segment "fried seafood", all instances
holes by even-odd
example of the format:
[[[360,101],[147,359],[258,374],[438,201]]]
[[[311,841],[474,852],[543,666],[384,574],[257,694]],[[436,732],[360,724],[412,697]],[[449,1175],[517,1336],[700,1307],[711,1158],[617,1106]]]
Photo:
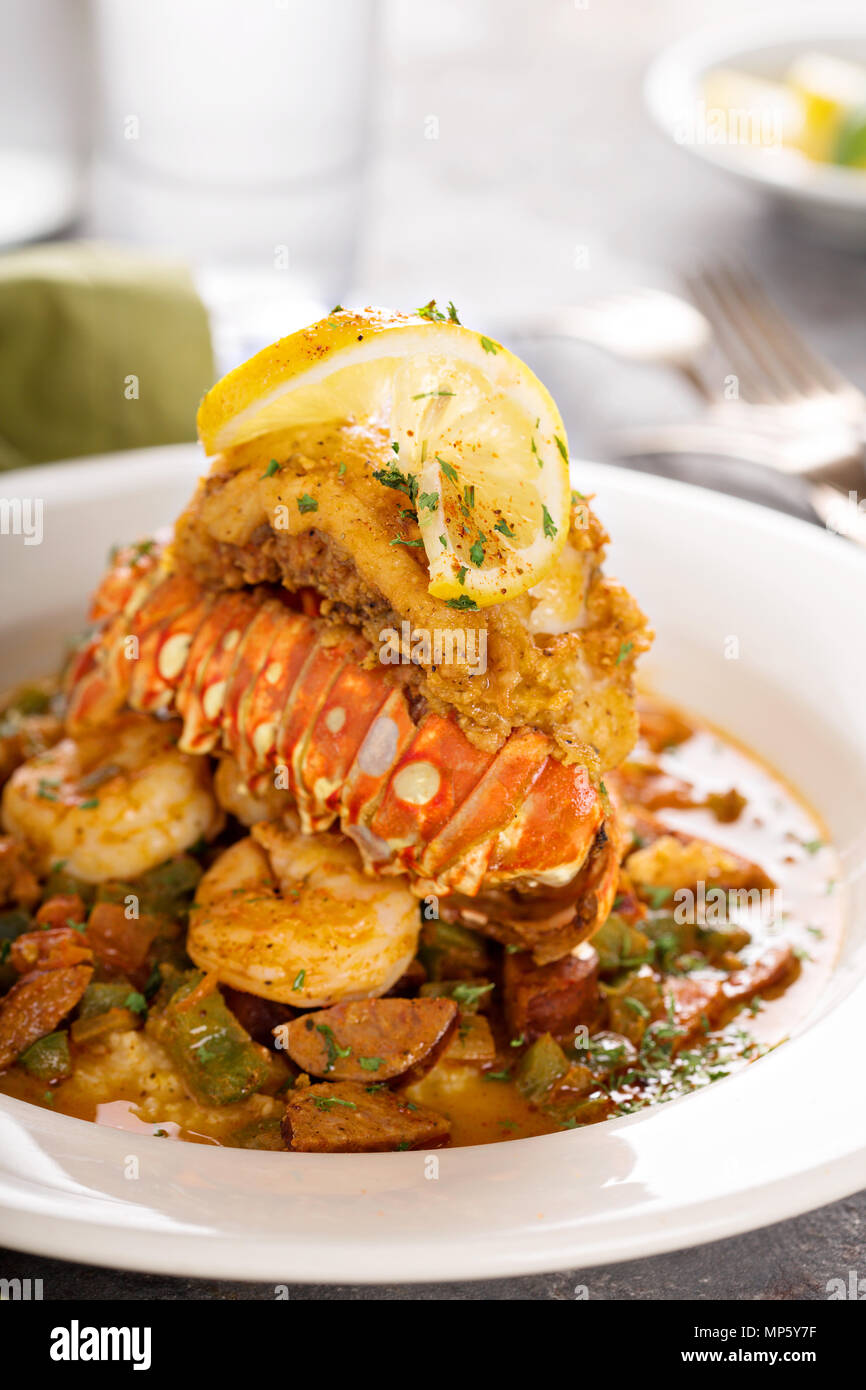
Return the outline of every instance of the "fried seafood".
[[[218,832],[224,818],[214,798],[208,762],[180,752],[176,745],[179,726],[128,713],[111,724],[64,738],[45,752],[18,766],[4,789],[0,814],[4,830],[21,837],[31,849],[38,868],[45,873],[55,861],[64,861],[68,873],[87,883],[136,876]]]
[[[190,915],[187,951],[196,964],[233,988],[306,1009],[384,994],[397,982],[415,956],[420,924],[417,902],[400,881],[381,881],[364,875],[357,852],[349,842],[331,835],[305,836],[268,823],[255,825],[250,835],[226,849],[200,881]]]
[[[549,737],[525,726],[514,732],[496,754],[475,748],[451,719],[429,712],[419,714],[356,633],[304,616],[258,590],[227,594],[202,589],[184,570],[164,569],[129,581],[129,604],[100,627],[72,665],[68,721],[83,729],[111,717],[125,702],[137,709],[179,713],[184,723],[178,747],[190,753],[228,752],[234,763],[225,776],[230,788],[233,768],[268,809],[274,807],[274,777],[292,792],[303,831],[318,832],[336,823],[356,844],[370,873],[409,873],[418,895],[499,893],[493,915],[504,918],[505,927],[491,926],[492,935],[533,945],[519,930],[523,916],[543,919],[546,957],[570,949],[605,918],[615,891],[619,840],[614,809],[582,764],[561,762]],[[260,810],[245,796],[241,819],[251,820]],[[122,597],[114,576],[108,576],[115,598]]]
[[[380,649],[385,631],[438,634],[440,657],[434,645],[405,639],[405,673],[413,690],[438,714],[454,711],[462,730],[474,745],[494,752],[514,729],[526,724],[548,733],[562,756],[580,759],[597,774],[618,763],[629,753],[637,734],[631,686],[635,659],[650,643],[645,619],[629,593],[602,572],[606,536],[585,499],[575,496],[567,539],[555,571],[524,595],[478,611],[457,608],[428,592],[429,574],[417,524],[405,515],[411,498],[396,485],[399,475],[411,492],[408,476],[399,473],[385,438],[346,431],[268,440],[268,453],[280,466],[270,474],[258,440],[218,457],[175,531],[175,556],[206,585],[231,588],[264,583],[280,585],[292,593],[310,587],[320,596],[322,617],[359,628],[372,648]],[[478,651],[481,633],[486,643],[486,671],[448,654]],[[304,497],[315,503],[315,511],[304,509]]]

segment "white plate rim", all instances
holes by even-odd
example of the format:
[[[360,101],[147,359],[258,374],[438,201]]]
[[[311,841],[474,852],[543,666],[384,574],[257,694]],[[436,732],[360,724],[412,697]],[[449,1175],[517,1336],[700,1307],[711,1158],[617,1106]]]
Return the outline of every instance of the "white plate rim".
[[[19,1250],[122,1268],[227,1278],[338,1283],[425,1282],[524,1274],[614,1262],[718,1239],[780,1220],[850,1194],[866,1182],[866,1117],[848,1126],[845,1139],[831,1154],[816,1121],[799,1161],[791,1170],[743,1191],[741,1204],[732,1210],[729,1196],[683,1203],[678,1210],[647,1213],[624,1231],[546,1229],[520,1233],[504,1255],[494,1229],[467,1249],[434,1241],[428,1246],[381,1242],[286,1240],[285,1233],[270,1237],[259,1231],[256,1240],[201,1224],[193,1229],[142,1229],[140,1220],[126,1226],[114,1220],[124,1204],[94,1188],[95,1203],[104,1207],[102,1219],[64,1213],[63,1182],[51,1195],[10,1167],[2,1146],[13,1138],[46,1145],[45,1153],[66,1156],[99,1133],[99,1144],[118,1154],[130,1137],[0,1097],[0,1195],[4,1242]],[[681,483],[602,465],[577,463],[576,467],[585,491],[614,488],[656,505],[680,503],[692,512],[749,525],[811,551],[847,572],[847,581],[866,585],[866,557],[845,543],[799,521],[734,498],[704,492]],[[577,1161],[603,1137],[634,1142],[638,1132],[679,1127],[683,1106],[698,1124],[698,1109],[760,1084],[761,1093],[772,1094],[770,1074],[791,1070],[796,1042],[774,1054],[742,1076],[719,1082],[709,1092],[584,1131],[448,1153],[475,1180],[489,1157],[509,1150],[515,1169],[531,1171],[540,1145]],[[2,490],[24,489],[54,496],[98,495],[120,462],[126,470],[114,485],[131,487],[158,476],[159,468],[202,468],[196,445],[181,445],[7,473]],[[838,1041],[856,1039],[866,999],[866,977],[860,977],[836,1011],[813,1025]],[[340,1184],[389,1163],[409,1172],[419,1155],[326,1156],[324,1162],[343,1168]],[[244,1154],[250,1179],[276,1171],[284,1155]],[[234,1151],[195,1149],[204,1162],[222,1166]],[[844,1089],[849,1079],[841,1066],[833,1084]],[[150,1153],[161,1147],[147,1136],[141,1141]],[[308,1170],[313,1155],[294,1156]],[[828,1115],[833,1113],[830,1095],[822,1099]],[[174,1155],[187,1145],[163,1147]]]

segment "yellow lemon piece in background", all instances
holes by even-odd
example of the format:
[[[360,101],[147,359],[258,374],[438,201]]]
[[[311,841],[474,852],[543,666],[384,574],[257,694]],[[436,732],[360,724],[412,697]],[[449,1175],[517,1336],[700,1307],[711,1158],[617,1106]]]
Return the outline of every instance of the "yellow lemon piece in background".
[[[866,103],[866,68],[838,57],[817,53],[805,53],[795,60],[786,74],[786,82],[802,99],[804,110],[803,127],[798,145],[809,157],[821,161],[834,161],[840,133],[851,112]]]
[[[430,593],[473,608],[499,603],[528,591],[548,574],[567,540],[570,506],[567,439],[553,399],[529,368],[499,343],[461,325],[452,306],[444,313],[432,302],[418,313],[404,314],[375,309],[340,310],[269,347],[221,379],[204,398],[198,414],[199,437],[209,455],[279,431],[313,425],[368,424],[383,429],[392,446],[388,466],[410,478],[414,504],[430,570]]]

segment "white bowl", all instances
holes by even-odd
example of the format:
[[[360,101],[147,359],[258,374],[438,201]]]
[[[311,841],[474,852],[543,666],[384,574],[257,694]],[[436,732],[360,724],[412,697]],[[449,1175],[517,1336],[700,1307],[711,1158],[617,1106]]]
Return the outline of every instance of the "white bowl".
[[[797,56],[807,51],[824,52],[866,65],[866,11],[851,6],[818,11],[797,9],[769,17],[759,16],[705,29],[674,43],[654,60],[645,77],[644,94],[649,113],[663,132],[683,149],[785,205],[820,234],[855,247],[866,248],[866,172],[813,161],[795,151],[751,148],[707,142],[700,117],[705,77],[720,66],[778,80]]]
[[[287,1155],[193,1146],[99,1127],[0,1096],[0,1229],[4,1242],[22,1250],[119,1267],[214,1277],[333,1282],[431,1281],[529,1273],[645,1255],[742,1232],[831,1201],[866,1185],[866,1109],[862,1104],[862,1021],[866,1008],[866,895],[862,876],[866,739],[863,693],[866,683],[866,557],[844,541],[776,513],[669,481],[590,464],[577,464],[575,485],[597,495],[598,511],[616,539],[610,565],[639,596],[657,627],[659,641],[647,666],[658,689],[733,731],[789,775],[824,816],[847,865],[850,924],[839,965],[812,1016],[794,1039],[744,1071],[686,1099],[583,1130],[437,1154],[438,1177],[423,1153],[375,1155]],[[201,460],[191,445],[6,474],[3,495],[43,499],[44,542],[34,547],[9,534],[0,543],[4,680],[49,668],[65,634],[77,625],[109,545],[171,520],[187,497]],[[740,660],[724,660],[725,638],[739,637]]]

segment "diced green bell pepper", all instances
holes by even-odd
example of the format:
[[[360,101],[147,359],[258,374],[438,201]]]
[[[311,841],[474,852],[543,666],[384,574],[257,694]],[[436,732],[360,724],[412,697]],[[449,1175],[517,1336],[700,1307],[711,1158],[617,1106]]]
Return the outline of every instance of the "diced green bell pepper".
[[[19,1060],[26,1070],[41,1081],[56,1082],[68,1077],[73,1073],[67,1031],[59,1030],[45,1035],[37,1040],[21,1053]]]

